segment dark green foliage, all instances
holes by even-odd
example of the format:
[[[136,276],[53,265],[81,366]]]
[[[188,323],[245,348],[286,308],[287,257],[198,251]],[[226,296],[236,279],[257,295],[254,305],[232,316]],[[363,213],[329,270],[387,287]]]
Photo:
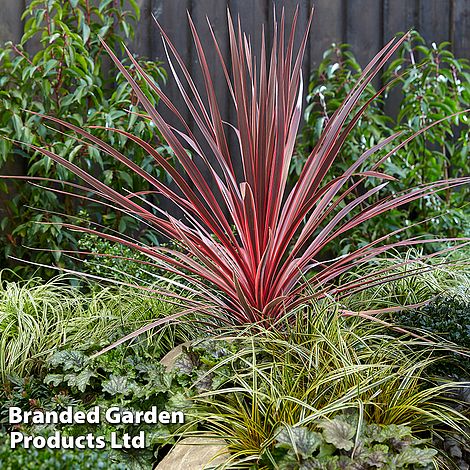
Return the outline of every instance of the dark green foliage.
[[[467,299],[457,296],[446,296],[439,297],[418,311],[404,313],[396,320],[400,320],[411,326],[423,329],[433,334],[437,334],[463,347],[470,349],[470,303]]]
[[[78,241],[78,247],[82,252],[90,253],[83,262],[83,270],[90,274],[122,281],[127,282],[134,282],[137,280],[142,284],[150,284],[155,283],[157,279],[156,275],[163,275],[167,278],[169,277],[168,273],[149,265],[149,258],[138,251],[117,243],[113,243],[107,240],[102,239],[95,235],[85,234]]]
[[[0,455],[1,469],[6,470],[78,470],[87,469],[126,470],[128,467],[122,463],[115,463],[110,460],[109,453],[105,451],[76,449],[75,450],[63,449],[33,449],[35,448],[26,449],[19,447],[13,450],[10,447],[10,440],[8,434],[0,432]]]
[[[355,126],[346,141],[338,162],[329,177],[338,176],[367,149],[396,131],[405,131],[403,139],[430,123],[470,107],[470,74],[466,59],[456,59],[448,49],[449,43],[427,46],[417,32],[399,50],[399,57],[389,65],[382,78],[384,84],[397,77],[392,87],[393,96],[374,101]],[[470,169],[468,150],[470,142],[468,116],[462,114],[430,129],[424,134],[413,140],[384,163],[381,169],[398,180],[389,184],[384,191],[391,195],[423,183],[467,175]],[[430,218],[435,219],[408,229],[406,236],[426,234],[460,236],[467,234],[470,226],[467,203],[470,193],[468,187],[455,191],[450,190],[428,196],[365,223],[358,229],[348,233],[341,241],[341,248],[345,252],[353,245],[370,241],[402,227]],[[309,85],[305,118],[307,123],[298,142],[298,154],[291,170],[291,180],[295,181],[304,160],[314,147],[326,122],[338,108],[360,75],[361,69],[347,45],[334,45],[325,52],[323,61],[313,74]],[[386,102],[400,99],[396,117],[392,119],[384,111]],[[368,85],[360,102],[364,104],[376,91],[372,85]],[[361,184],[356,191],[356,195],[370,188]],[[366,184],[379,184],[375,180],[368,178]]]
[[[111,406],[118,406],[123,410],[148,410],[152,406],[171,411],[181,410],[186,414],[184,427],[176,425],[119,424],[42,426],[34,425],[23,425],[20,430],[32,435],[45,434],[58,429],[63,435],[76,436],[91,433],[108,437],[111,432],[136,434],[142,430],[146,433],[146,450],[126,451],[109,450],[109,461],[125,464],[125,468],[151,468],[175,441],[175,432],[202,430],[212,424],[205,421],[205,414],[212,405],[210,400],[202,403],[196,398],[199,393],[209,390],[232,389],[235,375],[251,380],[251,373],[246,374],[247,361],[252,356],[240,354],[248,345],[245,340],[225,341],[204,340],[184,349],[172,371],[168,372],[158,361],[162,353],[155,344],[150,347],[145,337],[139,342],[126,346],[122,345],[97,358],[91,358],[90,354],[100,349],[98,345],[85,346],[80,350],[65,350],[56,352],[47,362],[47,375],[23,379],[10,378],[0,395],[0,420],[3,424],[3,433],[9,430],[6,424],[8,406],[19,406],[23,409],[61,410],[72,404],[76,410],[85,411],[96,405],[106,409]],[[255,468],[306,469],[356,469],[395,468],[412,469],[429,468],[437,452],[428,446],[428,441],[420,439],[405,425],[358,424],[358,415],[343,412],[331,420],[322,419],[311,423],[310,427],[284,426],[274,431],[274,444],[266,450]],[[225,402],[241,394],[231,391],[218,398]],[[41,459],[55,458],[50,451],[36,451]],[[251,359],[261,367],[265,359],[261,352]]]
[[[99,405],[103,411],[113,405],[129,411],[150,410],[152,406],[157,406],[159,410],[173,411],[182,410],[187,411],[191,403],[186,399],[192,394],[180,384],[176,374],[167,373],[157,359],[162,355],[157,346],[150,347],[145,341],[126,347],[121,347],[95,359],[90,359],[90,354],[100,348],[96,345],[91,345],[81,350],[65,350],[56,352],[50,359],[46,367],[47,375],[33,377],[25,379],[11,378],[0,395],[2,403],[0,416],[6,431],[8,406],[19,406],[24,410],[34,409],[61,410],[73,404],[75,410],[88,411],[91,407]],[[146,436],[146,449],[142,450],[131,449],[120,451],[109,449],[110,454],[117,462],[126,462],[143,466],[135,468],[150,468],[158,449],[165,444],[175,442],[171,434],[177,430],[178,425],[141,424],[109,424],[102,419],[100,425],[48,425],[45,430],[39,425],[22,425],[21,430],[33,436],[58,429],[63,435],[76,436],[92,432],[95,436],[103,435],[109,443],[110,433],[137,435],[140,431],[144,431]],[[49,458],[47,452],[40,453],[44,459]],[[186,415],[186,422],[191,421],[190,417]]]
[[[470,302],[467,297],[458,296],[442,296],[437,298],[427,305],[420,309],[415,311],[406,311],[396,316],[395,321],[409,327],[421,329],[426,331],[434,335],[438,335],[454,343],[463,348],[470,350]],[[454,358],[455,360],[446,366],[445,372],[450,375],[454,374],[459,378],[463,373],[470,377],[470,359],[459,355]]]
[[[10,377],[0,392],[0,433],[10,430],[7,424],[9,406],[18,406],[25,410],[38,409],[59,411],[72,404],[75,410],[86,411],[97,404],[104,410],[112,406],[119,406],[122,410],[145,411],[156,405],[159,410],[174,411],[182,410],[185,414],[185,427],[196,427],[195,420],[198,412],[191,398],[200,391],[217,388],[220,384],[225,383],[234,375],[232,365],[218,367],[215,373],[206,374],[213,366],[225,360],[240,347],[234,344],[218,341],[203,341],[193,347],[185,348],[183,355],[170,373],[158,362],[163,353],[156,342],[150,342],[145,337],[140,342],[114,349],[106,354],[93,359],[90,355],[100,349],[99,345],[84,345],[82,349],[57,351],[45,365],[45,374],[26,378]],[[140,424],[142,425],[103,423],[99,425],[50,425],[45,427],[37,425],[22,425],[21,430],[31,435],[43,435],[56,429],[65,435],[83,435],[91,432],[95,435],[104,435],[107,439],[111,432],[135,434],[143,430],[146,435],[146,450],[117,451],[109,449],[110,456],[118,462],[126,462],[138,468],[151,468],[151,462],[159,458],[166,445],[175,443],[174,433],[179,431],[181,425]],[[35,451],[45,462],[55,458],[53,451]],[[19,451],[14,458],[20,458],[24,451]]]
[[[166,177],[153,163],[153,159],[127,138],[103,129],[89,129],[89,126],[112,127],[129,131],[158,148],[160,139],[151,121],[137,116],[138,108],[136,99],[129,84],[112,64],[99,41],[99,36],[114,47],[122,47],[122,38],[128,40],[133,37],[133,26],[139,15],[139,10],[135,2],[111,1],[90,2],[86,0],[78,0],[69,2],[33,0],[24,14],[25,32],[19,45],[8,43],[0,51],[0,164],[2,175],[8,171],[18,174],[23,170],[29,176],[50,178],[69,182],[78,181],[65,167],[55,165],[51,159],[25,145],[15,144],[13,140],[46,148],[92,172],[100,174],[103,181],[114,189],[138,192],[150,189],[146,182],[110,157],[92,146],[88,146],[66,134],[61,126],[46,122],[25,110],[51,115],[87,129],[116,148],[151,174],[160,178]],[[115,210],[64,194],[53,193],[21,181],[7,183],[1,179],[1,189],[8,192],[1,221],[2,239],[1,264],[5,264],[4,258],[9,255],[50,263],[52,255],[42,252],[27,252],[23,246],[51,249],[77,249],[77,236],[72,232],[62,229],[62,224],[70,215],[79,213],[84,222],[89,219],[120,232],[135,233],[139,225],[134,219]],[[159,63],[139,59],[140,64],[156,83],[164,82],[165,74]],[[71,190],[70,186],[43,182],[43,185],[67,191]],[[57,251],[52,254],[56,262],[63,264],[66,260]],[[148,92],[148,85],[138,80],[144,91]],[[133,65],[128,68],[135,77]]]
[[[200,392],[211,390],[216,390],[223,385],[231,382],[235,373],[242,367],[242,363],[237,357],[236,353],[242,348],[244,343],[240,341],[236,342],[217,341],[205,340],[194,345],[188,348],[183,348],[183,352],[179,358],[175,361],[175,370],[180,376],[180,380],[186,379],[188,385],[194,385],[195,389]]]
[[[357,416],[343,414],[329,420],[323,420],[316,423],[317,432],[304,427],[282,426],[275,437],[275,450],[264,457],[269,468],[281,468],[287,470],[321,470],[348,469],[353,470],[382,468],[387,469],[415,469],[434,468],[432,464],[437,451],[433,449],[426,447],[427,441],[418,439],[413,436],[410,428],[403,425],[376,425],[363,422],[359,424]]]
[[[309,85],[305,113],[306,124],[298,141],[297,148],[298,152],[294,159],[294,164],[291,169],[291,178],[294,182],[300,173],[304,160],[314,147],[326,123],[334,111],[338,109],[356,82],[361,72],[360,66],[346,44],[334,45],[324,53],[324,57],[317,70],[313,72]],[[372,147],[381,140],[391,135],[390,125],[393,120],[381,111],[383,100],[378,96],[370,105],[346,140],[339,158],[335,162],[335,174],[340,174],[350,167],[352,158],[360,156],[360,152]],[[364,91],[361,100],[361,105],[372,97],[375,91],[374,87],[370,83]]]

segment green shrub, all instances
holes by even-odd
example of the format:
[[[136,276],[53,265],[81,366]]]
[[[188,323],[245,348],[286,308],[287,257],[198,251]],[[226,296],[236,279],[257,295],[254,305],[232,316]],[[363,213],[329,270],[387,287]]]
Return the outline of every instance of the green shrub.
[[[154,265],[150,264],[148,258],[138,251],[118,243],[114,243],[91,234],[84,234],[78,241],[78,247],[83,253],[87,253],[86,257],[83,261],[82,270],[88,274],[95,275],[105,279],[112,279],[124,282],[135,283],[142,285],[154,284],[162,275],[169,279],[172,276],[160,269],[156,269]]]
[[[371,103],[348,137],[330,177],[338,176],[368,148],[395,132],[402,131],[409,134],[437,120],[468,108],[470,104],[470,74],[467,60],[455,58],[448,49],[449,43],[426,45],[420,35],[414,31],[410,40],[404,43],[398,53],[399,57],[391,63],[383,76],[384,82],[397,78],[393,92],[393,100],[400,99],[396,118],[389,117],[384,110],[388,95]],[[385,161],[382,167],[384,172],[397,178],[385,190],[390,196],[419,184],[470,174],[470,165],[468,155],[470,140],[468,118],[465,113],[430,129]],[[347,234],[340,242],[344,253],[357,242],[363,244],[400,228],[430,218],[425,223],[409,228],[405,236],[426,234],[460,236],[467,234],[470,227],[467,204],[470,192],[468,188],[430,195],[372,220]],[[324,127],[356,82],[361,72],[361,68],[346,44],[334,45],[325,52],[323,61],[313,73],[309,85],[305,115],[306,124],[298,141],[298,153],[291,168],[290,176],[292,183],[296,180],[303,163],[317,142]],[[377,91],[370,83],[360,100],[363,104]],[[357,195],[363,193],[379,182],[369,181],[355,189]]]
[[[395,321],[406,326],[415,329],[423,330],[435,336],[439,336],[467,350],[467,357],[459,355],[454,357],[454,360],[447,364],[445,370],[445,374],[459,376],[465,375],[470,378],[470,296],[467,291],[467,295],[440,296],[435,299],[425,306],[420,309],[409,312],[403,312],[395,317]]]
[[[470,298],[455,295],[451,297],[438,297],[420,310],[402,314],[398,319],[402,319],[407,325],[419,328],[427,331],[433,334],[442,336],[460,346],[470,349]]]
[[[152,122],[132,114],[139,112],[136,98],[128,82],[110,61],[100,42],[99,37],[122,48],[122,38],[131,39],[140,12],[136,2],[108,1],[91,2],[84,0],[66,1],[35,0],[30,2],[23,16],[25,21],[24,34],[19,44],[7,43],[0,51],[0,166],[3,174],[15,162],[21,161],[28,176],[54,179],[66,182],[77,182],[71,172],[27,145],[30,144],[46,148],[71,161],[78,162],[89,171],[101,173],[105,183],[118,190],[139,191],[149,190],[149,184],[102,151],[61,132],[65,129],[59,124],[43,122],[39,116],[28,111],[46,114],[88,129],[94,134],[124,152],[128,157],[158,178],[166,178],[165,173],[153,164],[153,159],[140,147],[124,136],[110,133],[104,129],[112,127],[130,132],[165,151]],[[115,230],[135,232],[139,226],[134,218],[99,205],[90,200],[76,198],[68,194],[48,191],[21,181],[7,185],[4,180],[0,180],[0,189],[8,192],[1,221],[0,266],[5,265],[5,256],[12,255],[21,258],[49,264],[53,255],[54,262],[62,264],[67,261],[58,250],[51,253],[28,250],[24,247],[77,250],[78,237],[71,231],[62,230],[62,225],[69,215],[81,212],[82,223],[89,219]],[[139,63],[155,83],[164,83],[165,73],[160,64],[138,58]],[[74,192],[74,188],[67,185],[41,181],[42,186]],[[136,77],[135,67],[126,62],[129,72]],[[150,88],[137,78],[145,93]],[[11,140],[21,141],[26,145],[16,144]],[[34,53],[27,52],[36,49],[37,44],[40,48]],[[149,96],[150,101],[156,104],[156,99]],[[90,129],[90,125],[103,128]]]

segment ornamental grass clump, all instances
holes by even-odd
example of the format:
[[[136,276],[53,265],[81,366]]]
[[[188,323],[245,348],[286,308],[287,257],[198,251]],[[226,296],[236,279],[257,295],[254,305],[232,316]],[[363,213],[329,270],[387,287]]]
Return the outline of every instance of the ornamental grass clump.
[[[312,296],[319,299],[346,293],[358,283],[336,288],[334,281],[343,274],[392,248],[435,242],[417,237],[409,240],[391,241],[393,234],[373,240],[341,257],[319,261],[321,252],[332,242],[349,230],[392,209],[445,189],[450,190],[469,181],[468,177],[425,184],[366,204],[369,198],[377,194],[395,178],[380,172],[381,165],[414,138],[439,121],[402,140],[387,152],[379,153],[401,136],[402,131],[391,135],[364,152],[343,174],[325,183],[325,179],[349,134],[367,107],[383,90],[379,91],[363,105],[358,105],[362,92],[406,38],[392,39],[368,64],[344,101],[325,126],[318,143],[306,160],[296,183],[289,187],[288,176],[301,117],[303,85],[301,67],[312,16],[296,51],[294,45],[298,10],[294,15],[291,31],[286,34],[284,12],[275,24],[271,52],[267,51],[264,31],[259,61],[253,56],[251,41],[242,31],[240,21],[234,23],[228,11],[228,27],[231,63],[227,65],[211,27],[213,43],[207,46],[216,49],[236,114],[236,123],[228,124],[223,120],[202,43],[191,19],[189,23],[204,81],[204,89],[197,87],[182,59],[164,31],[160,29],[172,74],[198,130],[194,132],[162,90],[151,80],[128,51],[128,56],[141,76],[159,99],[175,116],[180,128],[169,124],[107,44],[103,44],[121,73],[126,77],[146,114],[140,117],[153,121],[179,162],[173,167],[153,145],[122,129],[108,129],[140,145],[168,174],[172,185],[161,182],[117,150],[84,129],[53,117],[43,117],[78,134],[82,140],[110,155],[146,180],[154,188],[149,192],[116,191],[86,171],[49,150],[36,148],[80,177],[87,185],[73,188],[94,191],[93,199],[101,199],[105,205],[135,218],[165,237],[176,241],[176,248],[150,246],[121,234],[67,224],[62,227],[93,234],[137,250],[149,259],[144,264],[149,271],[163,268],[179,277],[178,288],[198,295],[188,302],[187,297],[170,292],[171,298],[188,306],[178,316],[193,311],[205,312],[220,322],[235,324],[271,324]],[[150,192],[178,207],[184,213],[180,220],[145,198]],[[354,192],[368,179],[378,182],[358,196]],[[228,133],[236,136],[235,150],[228,143]],[[366,277],[358,284],[363,288],[372,281]],[[156,326],[161,322],[154,322],[144,329]],[[368,170],[360,169],[367,163]]]
[[[85,293],[70,284],[70,279],[64,276],[56,277],[44,284],[39,277],[26,281],[8,282],[3,279],[4,271],[0,271],[0,383],[10,375],[24,377],[29,374],[39,372],[46,361],[53,353],[62,348],[80,348],[86,346],[95,346],[95,350],[107,345],[111,337],[117,338],[142,326],[157,318],[163,318],[174,313],[175,307],[150,294],[146,295],[126,287],[105,287],[88,284],[89,292]],[[157,343],[163,354],[173,347],[175,343],[187,340],[189,333],[188,329],[175,331],[170,326],[153,337],[148,336],[147,341]]]
[[[280,320],[290,328],[260,328],[256,335],[246,328],[230,331],[213,340],[212,350],[222,350],[229,343],[238,349],[209,364],[193,386],[199,393],[194,399],[197,418],[203,425],[197,435],[225,439],[231,452],[229,468],[297,469],[308,468],[420,468],[410,464],[425,464],[429,459],[435,465],[427,468],[448,468],[450,456],[432,449],[441,448],[446,438],[461,442],[469,438],[469,405],[458,401],[458,392],[468,387],[469,382],[452,382],[433,375],[432,368],[441,361],[437,352],[449,350],[447,343],[423,342],[394,334],[386,327],[363,319],[342,316],[337,305],[326,299],[304,305]],[[286,433],[292,437],[300,433],[310,437],[301,448],[296,439],[285,449]],[[201,392],[200,387],[209,380],[213,385]],[[189,358],[194,354],[197,345],[187,353]],[[386,434],[374,442],[379,431]],[[185,435],[196,434],[189,429]]]

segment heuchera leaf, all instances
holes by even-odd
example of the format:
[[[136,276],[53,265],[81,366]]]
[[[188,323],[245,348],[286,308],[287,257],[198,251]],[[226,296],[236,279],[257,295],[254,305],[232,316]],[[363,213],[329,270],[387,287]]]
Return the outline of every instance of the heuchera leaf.
[[[427,465],[432,464],[434,457],[438,454],[437,450],[428,448],[424,449],[413,447],[407,447],[399,454],[393,459],[393,463],[398,466],[402,466],[416,464],[423,466]]]
[[[313,455],[322,442],[322,438],[319,433],[311,431],[304,427],[283,426],[276,436],[277,446],[282,447],[292,448],[296,455],[300,455],[302,458],[306,459],[313,456]]]
[[[55,367],[62,366],[63,370],[67,371],[69,370],[80,371],[85,367],[88,362],[88,358],[82,352],[78,351],[71,351],[65,350],[55,352],[48,361],[51,367]]]
[[[89,369],[86,369],[77,374],[65,374],[64,379],[70,387],[75,387],[83,393],[89,384],[92,377],[96,377],[95,372]]]
[[[47,374],[44,379],[44,383],[47,384],[51,384],[51,383],[55,386],[59,386],[64,380],[64,375],[62,374]]]
[[[390,439],[402,439],[406,437],[410,437],[412,434],[411,428],[407,426],[391,424],[386,426],[380,425],[369,425],[366,429],[366,436],[372,441],[381,443],[386,441]]]
[[[324,437],[327,442],[333,444],[338,449],[349,451],[354,447],[353,439],[357,430],[352,425],[340,418],[336,418],[332,420],[325,420],[319,423],[319,427],[322,428]]]
[[[111,374],[108,380],[102,382],[102,390],[112,395],[122,394],[126,395],[132,392],[135,387],[135,383],[129,380],[128,376],[119,376]]]

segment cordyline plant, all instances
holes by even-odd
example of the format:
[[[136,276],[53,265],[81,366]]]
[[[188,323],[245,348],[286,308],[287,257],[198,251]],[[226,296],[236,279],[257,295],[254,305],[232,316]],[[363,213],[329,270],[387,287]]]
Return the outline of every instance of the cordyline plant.
[[[103,43],[114,62],[129,82],[149,118],[153,121],[173,151],[180,165],[180,170],[170,165],[156,149],[138,137],[121,129],[109,129],[140,145],[172,178],[174,187],[158,181],[121,153],[85,130],[52,117],[47,118],[73,131],[138,174],[154,187],[154,192],[175,204],[185,214],[181,221],[147,201],[143,193],[120,194],[74,164],[47,150],[40,151],[77,174],[89,187],[74,185],[78,189],[92,190],[104,203],[135,217],[165,236],[177,242],[177,248],[145,246],[124,236],[71,225],[66,227],[94,234],[135,249],[149,257],[148,266],[162,268],[186,281],[176,285],[198,295],[189,301],[186,296],[164,291],[189,307],[178,315],[197,310],[205,312],[224,322],[271,324],[309,298],[331,296],[338,298],[377,282],[385,282],[394,278],[394,274],[384,270],[381,276],[366,276],[357,282],[335,287],[333,282],[338,276],[392,248],[436,241],[416,238],[390,243],[383,237],[338,258],[320,262],[316,260],[321,250],[348,230],[387,211],[438,191],[466,183],[470,178],[437,181],[366,205],[368,198],[377,193],[393,178],[378,171],[380,165],[424,129],[404,140],[382,157],[373,157],[402,134],[396,133],[366,151],[339,177],[325,183],[325,178],[348,135],[370,103],[384,88],[359,108],[358,102],[364,89],[406,38],[392,39],[369,63],[343,103],[328,122],[316,146],[306,160],[298,180],[292,188],[287,181],[301,116],[302,94],[301,65],[313,12],[297,52],[294,47],[297,11],[289,35],[285,40],[284,12],[279,23],[275,21],[271,55],[266,51],[264,30],[259,61],[253,57],[250,40],[228,14],[231,68],[225,62],[211,27],[212,37],[236,112],[236,124],[228,125],[222,119],[204,50],[191,18],[189,22],[202,71],[206,97],[202,96],[180,56],[163,30],[161,32],[173,76],[197,126],[198,138],[168,98],[145,73],[129,51],[129,58],[153,91],[177,118],[182,127],[179,131],[165,120],[110,48]],[[353,192],[367,178],[384,180],[357,197]],[[235,132],[240,155],[234,156],[227,140],[227,132]],[[123,341],[161,323],[155,322],[112,345]],[[237,159],[241,162],[242,176],[236,174]],[[369,171],[360,170],[365,162],[371,162]],[[198,166],[187,150],[201,159]],[[373,312],[359,312],[370,317]]]

